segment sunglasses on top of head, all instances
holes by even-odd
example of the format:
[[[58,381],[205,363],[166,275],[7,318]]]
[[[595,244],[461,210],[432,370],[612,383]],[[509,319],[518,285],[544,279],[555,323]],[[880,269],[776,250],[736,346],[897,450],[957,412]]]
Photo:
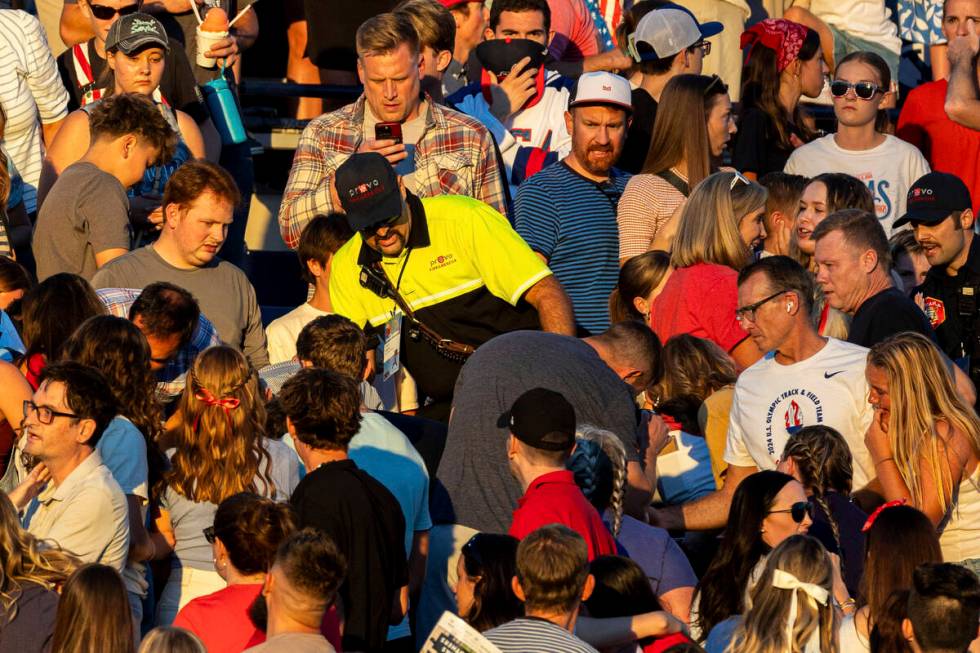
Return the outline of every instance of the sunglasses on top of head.
[[[849,90],[853,88],[856,96],[863,100],[870,100],[879,92],[883,93],[884,89],[874,83],[865,81],[853,83],[841,80],[835,80],[830,83],[830,91],[833,96],[839,98],[845,97]]]
[[[118,14],[120,17],[136,13],[139,9],[139,4],[134,4],[118,8],[119,9],[105,5],[89,3],[89,6],[93,15],[100,20],[111,20]]]

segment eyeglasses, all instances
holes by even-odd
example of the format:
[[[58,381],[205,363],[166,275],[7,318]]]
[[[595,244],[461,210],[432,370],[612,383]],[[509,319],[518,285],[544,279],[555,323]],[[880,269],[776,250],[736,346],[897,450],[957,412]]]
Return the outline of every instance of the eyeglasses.
[[[770,511],[769,514],[784,513],[789,513],[794,522],[798,524],[803,522],[805,517],[809,516],[812,520],[813,510],[812,502],[807,501],[795,503],[788,509]]]
[[[23,417],[27,418],[31,412],[36,413],[38,421],[42,424],[47,425],[51,424],[55,417],[62,417],[79,418],[77,414],[56,411],[46,406],[39,406],[31,400],[24,400],[23,405]]]
[[[139,9],[139,4],[129,5],[124,7],[116,8],[98,4],[89,4],[92,13],[98,20],[112,20],[116,15],[123,16],[130,15],[136,13]]]
[[[737,308],[735,312],[735,317],[737,321],[741,322],[746,320],[751,322],[755,322],[756,312],[759,308],[768,302],[784,294],[788,290],[781,290],[759,301],[749,305]]]
[[[690,46],[692,50],[696,48],[701,49],[702,53],[705,57],[709,55],[711,51],[711,43],[707,41],[700,41]]]
[[[216,540],[216,535],[214,526],[210,526],[203,529],[203,533],[206,540],[209,544],[214,544]]]
[[[733,191],[735,187],[739,182],[747,186],[751,186],[751,182],[739,172],[735,171],[732,179],[730,183],[730,191]]]
[[[853,83],[841,80],[835,80],[830,83],[830,91],[833,96],[839,98],[846,96],[849,90],[853,88],[856,96],[863,100],[871,100],[877,93],[885,91],[881,87],[874,83],[865,81]]]

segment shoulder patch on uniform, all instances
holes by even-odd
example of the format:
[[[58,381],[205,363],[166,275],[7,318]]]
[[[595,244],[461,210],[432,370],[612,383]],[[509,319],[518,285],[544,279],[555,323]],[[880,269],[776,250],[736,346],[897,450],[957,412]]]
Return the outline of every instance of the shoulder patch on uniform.
[[[930,321],[931,325],[934,329],[946,321],[944,301],[931,297],[924,297],[924,310]]]

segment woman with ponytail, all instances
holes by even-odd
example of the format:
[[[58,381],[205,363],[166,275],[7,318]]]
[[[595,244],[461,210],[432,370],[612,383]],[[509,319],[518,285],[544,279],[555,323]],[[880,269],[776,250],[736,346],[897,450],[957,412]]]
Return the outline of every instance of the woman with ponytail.
[[[813,522],[808,534],[822,542],[827,550],[840,556],[844,583],[853,597],[858,593],[864,566],[864,535],[861,529],[868,517],[849,497],[852,485],[852,457],[846,441],[838,431],[825,425],[811,425],[803,428],[788,439],[777,469],[792,476],[801,483],[815,507]]]
[[[652,526],[623,513],[626,482],[626,454],[621,440],[611,432],[588,425],[582,425],[576,435],[576,448],[567,464],[583,493],[603,516],[617,540],[618,548],[640,565],[664,609],[686,623],[689,619],[690,607],[697,579],[685,555],[666,530]]]
[[[264,432],[266,414],[258,383],[258,375],[239,351],[227,346],[215,346],[199,354],[188,376],[187,384],[179,403],[176,424],[164,437],[174,447],[167,451],[171,464],[170,470],[163,475],[159,513],[155,519],[154,549],[158,560],[175,553],[170,576],[159,603],[157,625],[170,625],[181,608],[193,599],[222,589],[226,584],[215,570],[212,548],[203,531],[213,524],[218,505],[232,495],[245,491],[286,502],[298,482],[298,459],[283,442],[266,438]]]
[[[843,620],[840,631],[841,650],[847,653],[862,653],[870,650],[870,639],[887,607],[887,600],[894,591],[911,589],[914,569],[923,563],[944,562],[939,541],[930,520],[921,512],[898,501],[885,503],[869,517],[863,529],[866,535],[864,570],[860,591],[857,596],[858,610]]]

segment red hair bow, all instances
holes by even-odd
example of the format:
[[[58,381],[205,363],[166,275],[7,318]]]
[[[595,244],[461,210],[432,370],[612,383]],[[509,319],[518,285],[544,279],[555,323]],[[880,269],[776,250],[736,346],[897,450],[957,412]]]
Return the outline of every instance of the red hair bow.
[[[807,33],[807,27],[785,19],[766,19],[754,25],[742,33],[740,43],[742,50],[757,43],[777,53],[777,68],[780,73],[797,59],[804,43]],[[750,50],[746,63],[752,55]]]
[[[862,534],[870,530],[882,511],[886,509],[901,506],[907,504],[907,497],[900,500],[889,501],[883,504],[873,511],[866,521],[861,530]]]
[[[216,406],[222,408],[231,428],[232,422],[230,415],[230,410],[236,409],[241,404],[240,400],[234,397],[215,397],[211,392],[204,388],[200,388],[194,394],[195,398],[201,401],[207,406]],[[200,419],[200,414],[195,420],[194,427],[195,431],[197,431]]]

